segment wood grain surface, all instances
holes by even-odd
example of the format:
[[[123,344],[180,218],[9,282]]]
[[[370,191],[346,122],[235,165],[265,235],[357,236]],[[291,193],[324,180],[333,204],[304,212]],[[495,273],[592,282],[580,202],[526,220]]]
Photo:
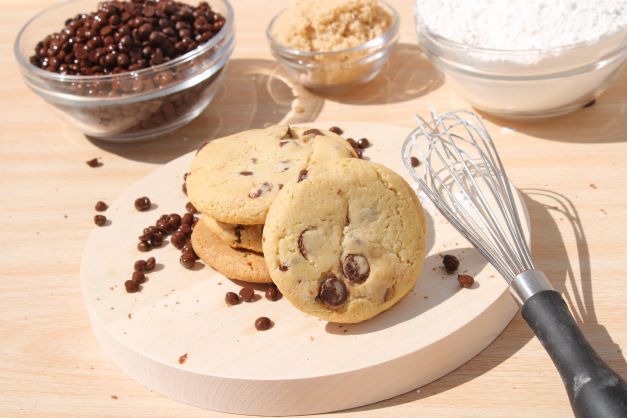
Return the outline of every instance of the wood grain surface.
[[[320,96],[291,85],[270,54],[264,36],[265,24],[287,1],[235,0],[237,45],[222,88],[209,108],[187,127],[154,142],[132,145],[116,145],[91,141],[63,121],[22,82],[12,51],[15,35],[27,19],[52,1],[42,0],[4,0],[0,17],[0,139],[0,244],[0,417],[215,417],[227,415],[186,406],[151,392],[120,372],[107,358],[92,336],[79,285],[79,265],[84,244],[92,225],[96,200],[110,201],[154,168],[196,147],[202,140],[281,121],[298,122],[334,120],[370,121],[412,126],[414,114],[469,107],[450,89],[416,47],[410,1],[391,1],[402,17],[400,43],[384,73],[371,83],[343,96]],[[621,348],[627,344],[626,272],[627,230],[627,74],[626,69],[595,105],[556,119],[531,123],[511,122],[485,116],[513,182],[522,189],[532,220],[532,251],[538,265],[565,296],[583,330],[604,360],[625,378],[627,367]],[[464,366],[428,386],[381,403],[333,414],[350,417],[560,417],[572,415],[560,378],[544,350],[518,315],[493,344]],[[93,170],[84,161],[99,156],[105,165]]]

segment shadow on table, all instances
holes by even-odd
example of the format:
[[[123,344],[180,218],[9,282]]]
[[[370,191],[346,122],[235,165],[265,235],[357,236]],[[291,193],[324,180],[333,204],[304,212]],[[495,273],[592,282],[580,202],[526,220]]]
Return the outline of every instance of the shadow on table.
[[[530,215],[531,223],[531,242],[532,254],[538,268],[544,270],[555,289],[562,294],[586,337],[594,342],[594,347],[602,358],[621,376],[627,376],[627,365],[619,347],[612,339],[604,326],[598,323],[594,307],[591,282],[591,262],[584,230],[576,208],[568,198],[556,192],[540,189],[526,189],[522,194]],[[473,359],[447,375],[421,388],[419,392],[412,391],[391,399],[349,411],[375,410],[390,405],[397,405],[411,402],[443,392],[463,384],[488,372],[515,354],[535,336],[518,313],[497,339]],[[573,266],[568,256],[560,230],[551,212],[556,212],[571,225],[578,254],[578,264]],[[568,291],[566,287],[567,282],[571,285],[572,291]],[[575,280],[578,275],[580,280]]]
[[[421,52],[417,45],[405,44],[398,44],[394,49],[390,58],[380,75],[365,85],[357,86],[351,90],[336,94],[330,93],[319,93],[322,97],[342,103],[371,105],[403,102],[411,100],[426,94],[438,88],[443,82],[443,78],[431,63]]]
[[[505,126],[535,137],[563,142],[582,143],[602,143],[623,142],[627,141],[627,68],[625,68],[617,78],[610,84],[608,88],[593,104],[568,114],[558,117],[535,121],[514,121],[503,119],[481,112],[481,116],[500,126]]]
[[[228,64],[223,83],[212,102],[199,116],[187,125],[171,133],[154,140],[136,143],[114,143],[88,138],[95,145],[105,150],[133,160],[157,163],[164,163],[195,149],[205,140],[217,138],[248,129],[259,128],[278,123],[296,123],[313,121],[320,112],[324,101],[297,85],[292,84],[283,71],[275,61],[259,59],[233,59]]]

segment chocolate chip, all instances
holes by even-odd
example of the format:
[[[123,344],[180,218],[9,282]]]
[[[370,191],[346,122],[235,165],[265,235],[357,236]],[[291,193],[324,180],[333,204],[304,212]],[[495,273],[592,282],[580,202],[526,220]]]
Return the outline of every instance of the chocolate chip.
[[[184,194],[187,195],[187,188],[186,183],[183,183],[181,189]]]
[[[386,302],[388,301],[394,296],[395,290],[394,286],[391,287],[386,289],[384,296],[384,302]]]
[[[187,225],[191,226],[193,223],[194,217],[192,213],[185,213],[182,217],[181,224],[183,225]]]
[[[331,308],[335,308],[341,305],[346,301],[348,294],[347,288],[343,281],[335,277],[332,276],[325,279],[320,286],[317,299],[324,305]]]
[[[369,262],[364,256],[356,254],[350,254],[345,257],[342,266],[343,271],[345,275],[351,282],[359,284],[365,282],[369,275],[370,269]]]
[[[456,271],[459,266],[459,259],[456,257],[452,255],[446,254],[443,258],[443,264],[445,269],[448,274],[450,274]]]
[[[194,254],[187,252],[185,252],[181,255],[179,260],[181,265],[187,269],[191,269],[194,265],[196,260],[196,258]]]
[[[241,171],[239,174],[239,175],[244,176],[249,176],[253,175],[253,172],[249,171]]]
[[[265,298],[271,301],[276,301],[280,299],[282,295],[281,294],[279,290],[274,286],[270,286],[266,289],[265,294]]]
[[[287,265],[283,264],[279,264],[278,269],[283,272],[289,271],[287,270],[289,269]]]
[[[186,211],[191,214],[194,214],[199,213],[195,207],[191,202],[187,202],[187,203],[185,206]]]
[[[594,99],[590,101],[583,106],[585,108],[591,107],[592,106],[596,103],[596,99]]]
[[[250,302],[254,300],[255,294],[254,288],[251,286],[244,286],[239,292],[239,296],[246,302]]]
[[[295,139],[296,137],[296,136],[290,127],[288,126],[286,131],[284,135],[280,138],[281,140],[288,139]],[[284,145],[284,143],[280,143],[280,146]]]
[[[342,135],[343,134],[343,130],[340,128],[336,126],[332,126],[334,127],[329,128],[329,131],[334,133],[338,135]]]
[[[155,268],[156,264],[156,260],[155,257],[149,257],[146,261],[145,271],[151,271]]]
[[[240,298],[236,293],[232,292],[227,292],[225,296],[225,302],[229,305],[231,306],[239,304],[241,302]]]
[[[173,246],[178,249],[182,249],[186,242],[188,238],[187,234],[181,231],[177,231],[171,236],[170,241]]]
[[[163,235],[159,234],[154,234],[156,235],[151,236],[150,240],[150,244],[154,247],[160,247],[163,243]]]
[[[241,231],[244,229],[243,225],[239,225],[235,225],[234,229],[234,233],[236,237],[235,241],[234,242],[239,244],[239,243],[243,242],[241,240]]]
[[[151,202],[149,198],[145,196],[142,197],[138,198],[137,198],[134,203],[136,210],[141,211],[146,211],[150,209],[151,207]]]
[[[458,275],[458,282],[461,287],[468,288],[472,287],[474,283],[474,279],[472,276],[468,275]]]
[[[323,135],[323,134],[320,130],[316,129],[309,129],[303,132],[303,136],[312,135]]]
[[[131,280],[139,284],[141,284],[145,282],[146,280],[145,274],[143,272],[139,271],[134,271],[132,275],[132,276]]]
[[[352,138],[347,138],[346,140],[351,146],[354,150],[358,150],[359,148],[359,147],[356,141]]]
[[[263,182],[259,187],[259,188],[253,191],[248,194],[249,197],[254,199],[260,197],[263,193],[268,192],[272,190],[272,184],[267,182]]]
[[[134,270],[137,271],[141,271],[139,272],[146,270],[146,266],[147,264],[145,260],[137,260],[134,264]]]
[[[101,212],[105,211],[108,209],[108,205],[104,202],[102,201],[98,201],[95,205],[95,210]]]
[[[411,166],[414,167],[414,168],[419,166],[420,164],[420,160],[417,158],[413,156],[410,158]]]
[[[103,215],[95,215],[94,218],[94,223],[98,226],[103,226],[106,224],[107,220],[107,218]]]
[[[370,146],[370,143],[368,139],[366,138],[362,138],[358,140],[357,144],[359,148],[364,149]]]
[[[90,167],[94,168],[99,167],[103,165],[104,164],[100,162],[98,158],[94,158],[85,162]]]
[[[140,289],[140,284],[132,280],[128,280],[124,283],[127,293],[135,293],[139,291]]]
[[[307,255],[307,251],[304,244],[304,237],[305,233],[309,231],[309,227],[303,231],[301,233],[298,239],[298,246],[300,254],[306,259],[308,259]]]
[[[259,331],[264,331],[270,329],[273,325],[271,320],[267,317],[260,317],[255,320],[255,328]]]
[[[147,241],[140,241],[137,245],[137,249],[142,252],[146,252],[151,250],[152,248],[151,244]]]
[[[300,182],[305,179],[308,178],[308,170],[304,169],[302,169],[299,173],[299,175],[297,181],[298,182]]]
[[[177,231],[182,233],[187,237],[189,237],[191,234],[193,230],[191,225],[185,224],[181,224]]]

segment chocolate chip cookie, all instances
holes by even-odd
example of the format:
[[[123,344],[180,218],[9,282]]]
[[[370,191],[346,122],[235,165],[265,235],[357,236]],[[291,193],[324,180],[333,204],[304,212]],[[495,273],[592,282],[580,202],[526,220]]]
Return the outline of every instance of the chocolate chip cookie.
[[[195,207],[202,213],[218,221],[233,224],[259,225],[264,223],[270,205],[282,187],[306,175],[310,167],[318,162],[356,156],[355,151],[342,137],[331,132],[314,129],[289,127],[284,125],[277,125],[264,129],[250,130],[212,141],[199,150],[186,179],[188,196]]]
[[[193,248],[197,255],[208,265],[228,278],[250,282],[261,283],[269,283],[271,281],[263,255],[249,250],[242,250],[233,248],[216,236],[207,226],[205,222],[199,221],[196,225],[192,233],[191,239]]]
[[[398,174],[380,165],[357,159],[343,159],[324,162],[311,167],[306,177],[297,182],[290,183],[278,194],[269,211],[264,229],[263,248],[270,275],[279,289],[294,306],[306,313],[334,322],[355,323],[368,319],[388,309],[405,296],[414,286],[421,271],[424,259],[426,230],[423,210],[413,190]]]
[[[246,249],[260,253],[262,252],[262,239],[263,225],[255,225],[229,224],[217,221],[207,216],[203,216],[200,222],[204,222],[209,229],[224,242],[234,248]]]

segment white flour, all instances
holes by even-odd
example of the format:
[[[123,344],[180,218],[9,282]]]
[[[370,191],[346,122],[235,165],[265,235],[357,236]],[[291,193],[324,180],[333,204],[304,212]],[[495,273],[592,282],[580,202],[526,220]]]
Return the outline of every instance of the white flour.
[[[451,40],[476,47],[511,50],[525,50],[532,49],[545,50],[581,42],[594,42],[604,37],[627,29],[627,0],[444,0],[416,0],[416,8],[431,31]]]
[[[469,47],[453,47],[430,36],[419,37],[422,46],[430,52],[432,58],[443,64],[448,84],[476,107],[492,113],[510,117],[533,117],[553,115],[573,110],[595,98],[618,72],[627,56],[627,0],[415,0],[418,32],[423,34],[425,26],[431,33]],[[494,53],[491,49],[508,51]]]

